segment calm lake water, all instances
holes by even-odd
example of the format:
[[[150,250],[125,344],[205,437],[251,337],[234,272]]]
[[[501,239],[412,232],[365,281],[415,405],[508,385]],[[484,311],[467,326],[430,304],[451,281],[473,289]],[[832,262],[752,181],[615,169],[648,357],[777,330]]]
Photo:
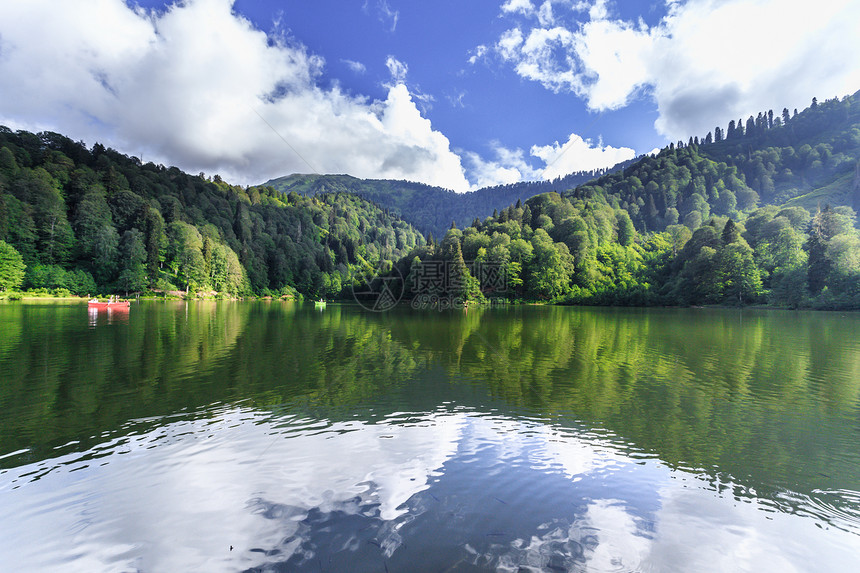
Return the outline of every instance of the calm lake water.
[[[333,571],[856,571],[860,556],[860,314],[696,309],[599,309],[524,307],[446,312],[408,310],[373,313],[354,306],[271,303],[191,303],[135,303],[128,314],[90,314],[84,304],[0,303],[0,569],[11,571]]]

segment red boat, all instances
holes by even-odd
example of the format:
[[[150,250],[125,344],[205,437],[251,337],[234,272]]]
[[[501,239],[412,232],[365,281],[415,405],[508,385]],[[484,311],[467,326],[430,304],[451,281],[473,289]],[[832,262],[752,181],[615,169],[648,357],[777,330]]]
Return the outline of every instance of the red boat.
[[[90,300],[88,303],[88,309],[109,310],[129,310],[130,306],[130,301],[113,301],[101,302],[97,300]]]

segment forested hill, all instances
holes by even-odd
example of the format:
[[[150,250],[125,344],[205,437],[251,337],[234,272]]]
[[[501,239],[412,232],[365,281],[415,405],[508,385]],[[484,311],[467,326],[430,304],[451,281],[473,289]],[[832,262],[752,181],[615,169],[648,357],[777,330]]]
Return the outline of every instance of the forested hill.
[[[420,246],[396,263],[400,275],[407,277],[404,294],[418,305],[440,306],[488,298],[545,300],[572,304],[637,305],[768,304],[793,308],[860,309],[860,234],[854,209],[860,201],[860,93],[849,97],[817,102],[802,112],[773,114],[768,111],[689,141],[671,145],[653,157],[645,157],[616,173],[608,174],[562,194],[549,192],[503,208],[499,213],[462,229],[452,228],[438,242]],[[428,268],[445,268],[452,274],[444,288],[424,279]]]
[[[483,188],[472,192],[462,193],[414,182],[386,180],[365,180],[346,175],[305,175],[295,174],[271,180],[263,184],[285,193],[295,192],[302,195],[311,196],[322,193],[345,192],[356,194],[382,206],[401,216],[426,234],[431,232],[437,236],[443,236],[453,221],[460,227],[468,226],[477,218],[482,219],[509,205],[542,193],[572,189],[601,175],[622,169],[636,160],[630,160],[608,169],[575,172],[550,181],[530,181]]]
[[[714,215],[739,219],[762,205],[800,206],[813,211],[823,205],[860,207],[860,91],[841,100],[834,98],[820,103],[814,99],[811,106],[799,113],[785,109],[780,113],[767,110],[745,120],[731,121],[726,128],[717,127],[713,132],[668,146],[654,157],[645,157],[619,172],[608,174],[565,194],[573,198],[601,197],[627,211],[639,231],[660,231],[679,222],[694,230]]]
[[[294,294],[296,290],[313,297],[338,293],[351,281],[355,270],[400,257],[425,241],[421,233],[399,218],[353,194],[329,193],[312,197],[282,194],[271,189],[230,186],[217,176],[189,175],[176,168],[142,162],[97,144],[91,149],[57,133],[14,132],[0,125],[0,292],[10,287],[65,289],[81,295],[110,292],[136,292],[148,289],[214,291],[234,295],[257,294]]]

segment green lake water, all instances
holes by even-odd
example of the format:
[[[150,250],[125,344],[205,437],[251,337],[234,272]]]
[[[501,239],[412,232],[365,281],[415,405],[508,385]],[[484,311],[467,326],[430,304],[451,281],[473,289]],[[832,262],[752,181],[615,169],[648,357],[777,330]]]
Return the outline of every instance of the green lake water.
[[[517,307],[434,312],[400,308],[379,314],[354,306],[283,303],[139,303],[127,313],[89,312],[84,303],[0,303],[0,571],[333,571],[856,571],[860,558],[860,314],[700,309],[588,309],[565,307]]]

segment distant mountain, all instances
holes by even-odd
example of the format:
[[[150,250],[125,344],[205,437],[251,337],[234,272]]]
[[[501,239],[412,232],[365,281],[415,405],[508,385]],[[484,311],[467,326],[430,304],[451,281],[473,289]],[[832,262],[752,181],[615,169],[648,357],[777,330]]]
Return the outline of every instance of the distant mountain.
[[[550,181],[531,181],[483,188],[473,192],[461,193],[419,183],[405,181],[360,179],[347,175],[304,175],[296,174],[273,179],[264,183],[261,187],[271,187],[286,194],[294,192],[300,195],[312,196],[323,193],[344,192],[355,194],[371,201],[408,221],[426,234],[431,231],[435,236],[443,236],[453,221],[461,228],[470,225],[476,218],[482,219],[509,205],[542,193],[572,189],[599,176],[622,169],[636,160],[631,160],[619,164],[609,169],[576,172]]]

